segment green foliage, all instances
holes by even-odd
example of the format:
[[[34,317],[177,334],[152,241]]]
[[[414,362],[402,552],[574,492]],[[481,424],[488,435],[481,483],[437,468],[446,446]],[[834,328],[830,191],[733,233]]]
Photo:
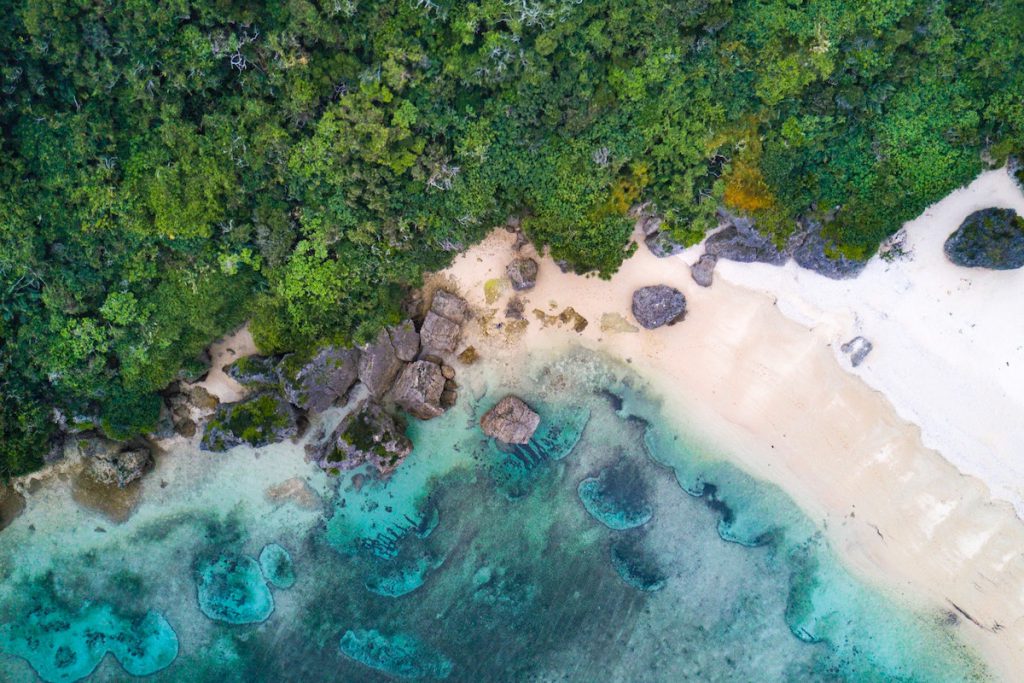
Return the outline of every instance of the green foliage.
[[[266,352],[306,351],[323,342],[348,343],[370,339],[381,325],[397,322],[405,291],[512,214],[521,215],[527,235],[571,269],[610,277],[632,250],[630,207],[649,201],[675,239],[691,245],[715,224],[719,206],[751,214],[775,239],[784,239],[800,215],[822,219],[834,253],[865,257],[903,222],[983,168],[1024,149],[1024,14],[1015,0],[672,0],[481,0],[477,2],[239,2],[87,3],[64,0],[11,0],[0,20],[0,250],[0,477],[37,467],[53,430],[51,407],[95,423],[115,437],[147,429],[155,418],[155,393],[183,373],[194,373],[203,347],[249,318],[257,344]]]

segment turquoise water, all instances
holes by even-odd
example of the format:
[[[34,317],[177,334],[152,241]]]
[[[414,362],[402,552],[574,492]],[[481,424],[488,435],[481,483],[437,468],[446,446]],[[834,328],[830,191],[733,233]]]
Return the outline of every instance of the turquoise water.
[[[116,526],[54,493],[0,534],[0,681],[126,680],[126,673],[162,681],[409,680],[490,681],[986,681],[985,672],[955,639],[956,624],[945,613],[916,614],[856,581],[837,563],[818,530],[779,490],[744,475],[683,425],[669,424],[641,381],[625,367],[583,351],[535,363],[514,386],[482,371],[463,371],[460,404],[440,419],[410,426],[415,451],[387,482],[358,470],[332,480],[303,462],[301,443],[213,455],[186,449],[165,455],[147,481],[142,503],[129,520]],[[502,450],[476,427],[479,416],[510,390],[522,395],[543,417],[532,443]],[[271,496],[272,487],[298,476],[318,503]]]

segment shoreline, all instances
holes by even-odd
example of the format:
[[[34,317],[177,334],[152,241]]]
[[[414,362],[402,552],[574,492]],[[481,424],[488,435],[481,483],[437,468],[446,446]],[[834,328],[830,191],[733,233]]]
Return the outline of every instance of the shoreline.
[[[539,258],[528,244],[520,254],[538,259],[540,267],[536,288],[518,294],[524,302],[524,321],[506,321],[503,310],[513,291],[503,279],[515,237],[500,228],[436,276],[455,283],[479,315],[475,325],[467,325],[463,343],[475,345],[484,359],[514,365],[517,354],[574,343],[606,352],[631,364],[665,402],[666,413],[676,415],[707,443],[725,446],[722,456],[754,476],[779,486],[822,529],[842,562],[858,576],[922,611],[960,614],[959,635],[978,652],[999,678],[1008,680],[1024,666],[1024,562],[1024,527],[1009,504],[994,500],[983,482],[962,474],[939,453],[923,445],[919,428],[901,418],[886,396],[840,366],[831,347],[812,330],[782,315],[770,296],[719,280],[709,290],[696,286],[680,258],[658,259],[642,247],[610,281],[562,273],[550,258]],[[630,310],[633,289],[648,284],[671,284],[687,295],[689,312],[684,322],[656,330],[625,331],[635,325]],[[589,321],[582,333],[556,317],[569,306]]]

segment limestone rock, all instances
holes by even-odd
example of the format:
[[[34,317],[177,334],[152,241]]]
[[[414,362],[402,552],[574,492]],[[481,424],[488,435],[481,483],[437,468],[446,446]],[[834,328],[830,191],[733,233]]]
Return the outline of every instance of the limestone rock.
[[[430,310],[436,314],[456,324],[461,324],[468,318],[469,312],[468,305],[465,300],[460,297],[445,290],[437,290],[433,297]]]
[[[278,375],[277,368],[280,359],[276,357],[249,356],[238,359],[224,368],[225,373],[240,384],[248,387],[274,385],[278,384],[280,380]]]
[[[699,285],[703,287],[710,287],[713,281],[713,275],[714,269],[717,263],[717,257],[711,254],[706,253],[700,257],[696,263],[691,268],[691,275],[694,281]]]
[[[522,291],[530,289],[535,286],[538,273],[538,265],[537,261],[531,258],[522,257],[515,259],[508,264],[506,272],[512,284],[513,289],[517,291]]]
[[[242,444],[260,447],[298,435],[298,414],[293,405],[277,392],[266,392],[254,395],[238,402],[221,404],[216,413],[207,424],[201,444],[202,450],[223,451]]]
[[[148,448],[132,448],[121,442],[115,441],[99,436],[81,436],[76,443],[80,455],[85,461],[89,471],[98,482],[123,488],[143,475],[152,463],[152,457]]]
[[[503,398],[481,418],[480,423],[484,434],[506,444],[524,444],[529,442],[540,423],[540,416],[535,412],[521,399],[513,395],[508,395]]]
[[[641,287],[633,293],[632,312],[637,321],[646,329],[653,329],[666,325],[671,325],[683,319],[686,311],[686,300],[683,294],[677,289],[664,285]]]
[[[419,351],[420,338],[411,320],[406,320],[398,325],[392,327],[388,330],[391,343],[394,349],[396,356],[402,361],[409,362],[414,361]]]
[[[345,417],[315,453],[315,460],[318,466],[326,470],[349,470],[370,462],[381,474],[387,474],[394,470],[412,450],[413,444],[405,434],[402,426],[374,400],[362,404]]]
[[[406,365],[394,385],[393,396],[395,403],[414,416],[424,420],[439,416],[444,412],[440,404],[440,398],[445,386],[445,379],[439,365],[425,360],[421,360]]]
[[[355,349],[332,346],[322,347],[309,361],[293,354],[284,357],[277,366],[285,396],[291,404],[301,409],[313,412],[321,412],[345,397],[357,378],[359,359],[359,352]]]
[[[387,330],[381,330],[374,342],[362,348],[358,366],[358,376],[371,395],[377,398],[382,397],[391,387],[395,378],[402,367],[402,361],[397,355]]]
[[[1002,270],[1016,269],[1024,266],[1024,218],[1019,217],[1013,209],[988,208],[971,214],[945,242],[944,251],[950,261],[957,265],[967,267],[978,267]]]
[[[457,347],[461,334],[461,328],[458,323],[431,310],[426,317],[420,331],[420,338],[423,349],[444,353],[453,353]]]

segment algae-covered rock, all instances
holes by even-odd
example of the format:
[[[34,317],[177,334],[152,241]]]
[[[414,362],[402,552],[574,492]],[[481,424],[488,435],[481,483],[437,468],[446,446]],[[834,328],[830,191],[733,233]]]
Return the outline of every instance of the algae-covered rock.
[[[326,440],[315,452],[314,458],[317,464],[324,470],[350,470],[369,462],[382,474],[390,473],[412,452],[412,443],[405,434],[403,427],[376,402],[368,401],[352,411],[335,429]]]
[[[207,424],[201,444],[203,450],[222,451],[244,444],[254,447],[260,447],[296,436],[298,432],[298,415],[294,407],[278,393],[269,392],[258,394],[235,403],[221,404],[214,416]]]
[[[672,325],[684,318],[686,311],[686,298],[678,289],[665,285],[657,285],[639,288],[634,292],[632,302],[632,312],[636,320],[646,329],[653,329],[666,325]]]
[[[637,467],[629,461],[624,461],[603,470],[595,477],[587,478],[581,481],[577,489],[579,497],[586,510],[597,520],[609,528],[615,530],[631,529],[645,524],[652,518],[653,510],[645,498],[643,482]]]
[[[274,600],[258,562],[250,556],[225,554],[213,560],[202,560],[197,567],[197,586],[200,609],[208,618],[232,624],[258,623],[266,620],[274,610]]]
[[[264,546],[259,556],[259,563],[262,574],[273,586],[284,589],[289,588],[295,583],[296,578],[292,558],[285,548],[275,543]]]
[[[241,358],[223,368],[225,373],[240,384],[247,387],[276,386],[280,381],[277,368],[280,360],[278,357],[267,357],[254,355]]]
[[[347,630],[340,640],[340,650],[346,656],[366,666],[396,677],[413,679],[418,678],[444,679],[450,675],[453,669],[453,664],[451,660],[416,637],[404,634],[386,635],[374,629]]]
[[[438,364],[425,360],[420,360],[405,366],[394,385],[393,398],[398,405],[411,414],[421,419],[430,419],[441,415],[444,411],[440,404],[440,399],[445,387],[445,380],[441,368]]]
[[[148,448],[137,447],[133,448],[122,442],[115,441],[96,435],[84,435],[77,438],[77,449],[93,478],[101,484],[118,486],[122,488],[143,476],[152,463],[152,457]]]
[[[507,444],[527,444],[540,423],[540,416],[535,412],[521,399],[511,394],[503,398],[490,410],[481,417],[480,424],[485,435]]]
[[[1024,266],[1024,219],[1017,215],[1013,209],[989,208],[971,214],[946,241],[944,247],[945,254],[954,264],[965,267],[976,267],[1003,270],[1015,269]]]
[[[298,408],[316,413],[323,411],[345,398],[348,392],[357,379],[360,355],[357,349],[327,346],[320,349],[309,359],[296,354],[285,356],[278,365],[278,369],[285,395],[290,403]]]

